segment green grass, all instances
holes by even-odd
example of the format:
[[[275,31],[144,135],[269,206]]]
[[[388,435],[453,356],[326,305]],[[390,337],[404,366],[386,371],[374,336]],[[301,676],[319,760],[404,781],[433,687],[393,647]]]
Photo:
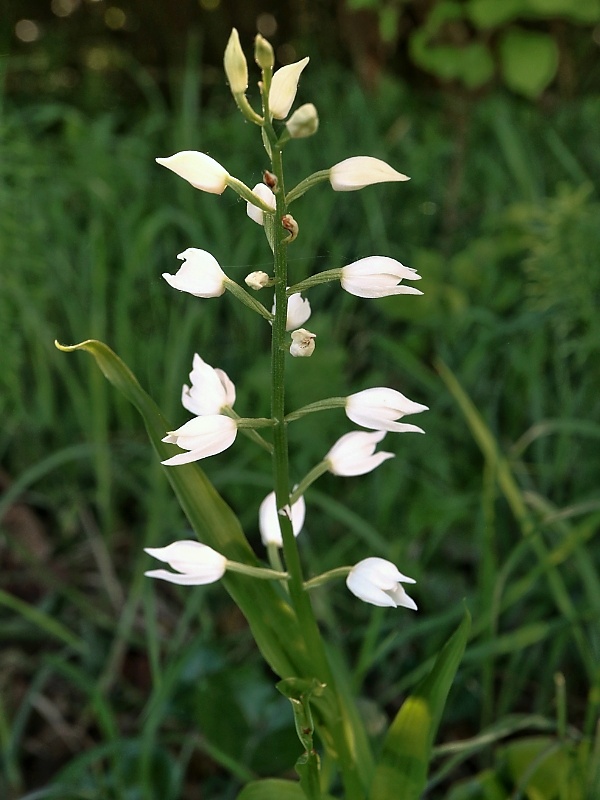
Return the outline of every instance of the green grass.
[[[367,98],[340,73],[327,70],[302,85],[303,99],[319,98],[320,135],[289,149],[288,184],[355,153],[382,156],[412,177],[411,183],[336,195],[321,186],[293,208],[302,234],[289,251],[294,279],[374,253],[392,255],[420,270],[425,297],[363,302],[326,285],[313,290],[311,328],[319,337],[314,359],[289,364],[289,407],[375,385],[392,385],[432,408],[421,420],[428,436],[386,438],[397,459],[362,479],[323,478],[310,494],[302,549],[313,574],[372,554],[388,557],[415,579],[419,614],[391,613],[356,603],[341,584],[315,594],[315,604],[324,628],[351,665],[351,679],[375,733],[426,669],[468,604],[475,629],[446,711],[431,797],[445,797],[450,784],[491,763],[491,751],[507,737],[558,729],[556,672],[566,678],[568,736],[592,735],[597,713],[600,652],[598,547],[600,448],[598,197],[591,188],[600,175],[599,158],[592,133],[600,128],[600,102],[587,98],[546,114],[502,95],[466,107],[462,141],[435,96],[420,98],[396,83],[384,86],[380,96]],[[252,186],[265,166],[253,131],[237,119],[224,92],[200,109],[195,72],[189,71],[169,112],[151,90],[146,109],[91,118],[65,105],[4,106],[0,148],[0,335],[2,343],[0,455],[8,481],[0,504],[2,561],[0,683],[1,795],[10,798],[183,800],[190,796],[230,799],[249,776],[286,774],[298,753],[291,714],[258,659],[243,621],[219,586],[189,591],[150,584],[143,548],[186,536],[186,524],[150,451],[141,423],[84,356],[59,354],[52,340],[69,344],[91,337],[103,339],[126,361],[169,418],[184,422],[179,396],[195,351],[230,374],[238,389],[237,410],[246,416],[268,413],[268,331],[229,297],[201,302],[169,290],[160,273],[177,269],[176,254],[190,245],[210,250],[235,280],[269,261],[268,247],[234,195],[204,196],[153,163],[154,157],[189,148],[207,151]],[[271,478],[267,462],[244,440],[204,465],[260,552],[256,515]],[[293,470],[299,478],[348,427],[341,412],[304,419],[290,429]]]

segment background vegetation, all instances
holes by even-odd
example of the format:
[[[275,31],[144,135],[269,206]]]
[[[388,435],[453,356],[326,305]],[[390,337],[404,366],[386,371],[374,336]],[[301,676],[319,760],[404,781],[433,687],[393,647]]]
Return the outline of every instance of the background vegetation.
[[[357,603],[340,585],[315,596],[323,627],[343,650],[374,735],[396,709],[462,614],[464,600],[474,615],[474,634],[449,701],[430,787],[430,797],[596,798],[592,741],[598,715],[600,580],[596,534],[600,517],[599,220],[598,180],[600,172],[596,4],[514,2],[512,15],[480,25],[486,3],[292,3],[286,16],[267,3],[180,3],[166,24],[163,4],[30,2],[4,16],[7,61],[0,127],[0,454],[1,464],[0,707],[1,797],[73,800],[233,798],[242,780],[288,771],[298,747],[288,709],[258,659],[244,622],[219,586],[191,591],[148,582],[143,547],[186,537],[186,525],[134,414],[84,356],[59,354],[52,344],[100,337],[124,358],[175,425],[187,418],[178,400],[195,350],[236,382],[240,414],[266,413],[268,359],[265,327],[232,301],[193,301],[170,291],[159,275],[176,267],[175,254],[191,245],[211,250],[233,278],[269,262],[268,247],[233,195],[206,197],[154,165],[154,157],[190,148],[209,152],[251,186],[264,167],[255,132],[236,115],[218,65],[230,26],[237,24],[248,47],[257,24],[280,26],[270,34],[282,59],[309,51],[312,62],[301,84],[300,101],[315,101],[322,119],[318,136],[288,148],[289,182],[358,152],[382,157],[413,178],[410,183],[344,195],[318,188],[294,207],[302,234],[290,252],[295,279],[375,253],[394,255],[423,274],[423,298],[362,301],[323,285],[311,293],[318,352],[308,363],[290,363],[290,407],[374,385],[391,385],[432,408],[422,420],[427,437],[387,437],[397,459],[362,480],[324,478],[310,494],[303,547],[315,572],[375,554],[390,558],[417,581],[418,614],[392,613]],[[256,510],[271,481],[266,462],[243,441],[203,465],[260,551]],[[343,415],[331,412],[291,427],[295,468],[302,475],[348,427]],[[508,36],[539,35],[554,54],[534,83],[507,77],[532,72],[505,54]],[[539,764],[536,796],[524,788]],[[430,63],[418,59],[420,35]]]

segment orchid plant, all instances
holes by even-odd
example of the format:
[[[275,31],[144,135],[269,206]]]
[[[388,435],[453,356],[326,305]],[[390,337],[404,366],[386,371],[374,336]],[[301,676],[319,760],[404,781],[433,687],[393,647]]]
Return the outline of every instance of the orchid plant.
[[[272,670],[281,677],[277,688],[290,699],[300,742],[296,782],[274,778],[251,782],[239,792],[239,800],[278,800],[342,796],[350,800],[417,799],[424,790],[432,745],[448,690],[464,649],[469,625],[467,616],[439,655],[432,670],[403,705],[384,738],[378,761],[346,681],[340,679],[320,630],[310,596],[314,588],[344,578],[348,590],[360,600],[376,606],[417,610],[417,603],[404,587],[416,582],[383,557],[370,555],[353,565],[342,565],[324,574],[308,577],[301,556],[301,535],[306,512],[306,492],[326,471],[340,477],[364,475],[382,466],[394,454],[378,448],[388,433],[423,433],[422,427],[400,420],[428,409],[392,387],[375,387],[343,397],[326,398],[290,412],[286,407],[285,375],[287,358],[318,357],[315,334],[306,328],[313,309],[304,295],[322,282],[339,281],[343,290],[361,298],[422,294],[413,284],[421,279],[417,271],[386,255],[369,256],[342,267],[325,270],[295,284],[288,266],[288,249],[300,233],[289,207],[310,190],[326,181],[335,192],[355,191],[381,182],[405,182],[408,178],[383,161],[369,156],[355,156],[309,176],[287,191],[284,178],[283,149],[291,142],[317,133],[318,110],[309,102],[290,114],[308,57],[275,70],[273,49],[261,35],[256,36],[254,56],[260,72],[260,112],[248,101],[248,66],[235,28],[225,49],[224,66],[231,93],[243,117],[259,129],[269,163],[262,182],[251,189],[207,154],[188,150],[156,161],[202,191],[219,195],[231,187],[245,202],[248,218],[262,226],[273,257],[273,272],[254,271],[245,278],[247,289],[228,277],[211,253],[192,246],[176,256],[183,262],[175,273],[162,276],[172,288],[201,299],[216,298],[228,292],[264,319],[271,331],[271,402],[265,418],[241,417],[235,409],[236,389],[228,374],[194,354],[188,383],[182,387],[181,402],[192,418],[173,430],[126,366],[107,346],[92,339],[60,350],[89,350],[110,381],[135,404],[144,418],[148,433],[197,538],[145,549],[148,555],[171,568],[148,569],[146,576],[186,587],[222,581],[245,615],[260,650]],[[253,551],[233,511],[222,500],[196,463],[233,447],[239,431],[247,435],[262,449],[272,465],[273,489],[256,508],[265,560]],[[294,454],[288,447],[288,425],[301,423],[303,416],[342,407],[349,421],[366,430],[351,430],[330,446],[323,459],[295,484],[290,479]],[[260,303],[255,294],[273,289],[274,303]]]

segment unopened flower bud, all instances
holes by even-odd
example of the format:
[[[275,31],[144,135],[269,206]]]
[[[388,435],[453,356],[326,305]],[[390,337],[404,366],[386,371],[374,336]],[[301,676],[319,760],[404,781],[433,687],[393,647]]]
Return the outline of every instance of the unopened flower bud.
[[[281,220],[283,228],[288,231],[290,235],[285,239],[286,243],[290,243],[292,241],[298,236],[299,228],[298,224],[291,214],[285,214]]]
[[[222,194],[228,186],[229,174],[222,165],[206,154],[195,151],[181,151],[167,158],[156,158],[155,161],[159,164],[166,167],[187,181],[196,188],[209,193]]]
[[[255,49],[254,54],[257,65],[262,69],[271,69],[274,65],[274,52],[271,45],[260,33],[255,38]]]
[[[313,103],[307,103],[298,108],[292,115],[286,124],[287,129],[291,138],[305,138],[315,134],[318,129],[319,123],[318,113]]]
[[[335,191],[352,191],[361,189],[369,185],[385,182],[406,181],[410,178],[397,171],[384,161],[370,156],[355,156],[344,160],[333,166],[329,172],[330,183]]]
[[[269,285],[270,280],[268,274],[263,271],[255,271],[246,276],[245,282],[250,288],[258,291],[259,290]]]
[[[282,67],[274,73],[269,93],[269,108],[272,115],[275,119],[284,119],[288,114],[297,92],[298,84],[301,73],[310,59],[306,56],[304,59]]]
[[[277,177],[271,172],[266,169],[263,173],[263,183],[273,191],[277,186]]]
[[[301,328],[291,332],[292,344],[290,348],[290,354],[294,357],[307,357],[311,356],[315,348],[315,341],[316,335],[305,329]]]
[[[233,27],[224,55],[224,67],[227,78],[232,94],[244,94],[248,87],[248,71],[246,59],[242,50],[237,30]]]

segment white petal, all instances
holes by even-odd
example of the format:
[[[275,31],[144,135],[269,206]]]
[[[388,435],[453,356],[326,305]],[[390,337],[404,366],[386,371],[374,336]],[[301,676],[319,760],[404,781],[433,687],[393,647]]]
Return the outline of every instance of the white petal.
[[[271,189],[263,183],[256,184],[252,191],[255,194],[268,205],[275,210],[276,207],[276,201],[275,196]],[[261,225],[264,225],[264,212],[259,208],[248,201],[246,205],[247,214],[252,220]]]
[[[189,248],[177,256],[183,263],[175,275],[163,273],[162,277],[173,287],[196,296],[205,298],[221,296],[225,291],[225,283],[227,278],[214,257],[206,251],[195,248]]]
[[[349,590],[358,597],[366,602],[379,606],[395,607],[402,606],[416,610],[416,603],[406,593],[400,582],[415,583],[415,581],[399,572],[395,565],[384,559],[373,557],[358,562],[352,569],[346,580]]]
[[[210,193],[221,194],[227,186],[228,172],[215,160],[206,154],[195,151],[183,151],[167,158],[157,158],[155,162],[166,167],[187,181],[196,188]]]
[[[231,446],[235,440],[237,433],[237,427],[234,420],[223,415],[207,415],[193,418],[175,431],[170,431],[163,440],[176,445],[191,452],[176,455],[161,463],[170,466],[188,463],[220,453]]]
[[[326,455],[325,460],[329,462],[329,469],[333,474],[341,476],[353,476],[365,474],[373,470],[387,459],[394,457],[394,454],[382,451],[375,453],[376,444],[385,437],[385,431],[377,431],[373,433],[368,433],[360,431],[353,431],[341,437],[334,445]]]
[[[145,573],[146,575],[163,579],[175,583],[191,585],[211,583],[220,579],[226,570],[227,561],[220,553],[205,545],[192,540],[182,540],[161,548],[145,548],[145,552],[161,561],[168,563],[178,574],[169,572],[165,570],[158,570]]]
[[[412,401],[398,391],[385,387],[375,387],[346,397],[346,413],[349,419],[359,425],[376,430],[382,430],[398,432],[419,432],[423,433],[422,429],[414,425],[395,422],[404,415],[418,413],[428,410],[427,406]]]
[[[352,263],[342,268],[340,281],[343,289],[353,295],[365,298],[375,298],[401,294],[423,294],[413,287],[401,284],[401,280],[420,280],[421,276],[413,269],[402,264],[396,260],[385,256],[371,256]]]
[[[235,386],[223,370],[212,367],[202,360],[199,355],[195,353],[192,370],[189,375],[191,386],[185,384],[182,389],[182,405],[193,414],[199,416],[219,414],[224,407],[232,407],[235,401]]]
[[[287,130],[292,138],[304,138],[313,135],[318,130],[319,122],[318,114],[315,106],[311,103],[307,103],[298,108],[292,115],[286,123]]]
[[[271,492],[262,502],[259,509],[259,528],[261,535],[261,539],[265,546],[271,543],[279,547],[283,546],[276,504],[275,492]],[[295,536],[298,536],[301,531],[304,524],[305,514],[305,500],[301,496],[292,507],[291,514],[292,527]]]
[[[297,62],[282,67],[275,72],[273,76],[269,93],[269,109],[272,115],[277,119],[284,119],[288,114],[296,95],[299,80],[301,72],[309,62],[309,57],[305,58]]]
[[[385,182],[410,180],[407,176],[398,172],[385,162],[379,159],[367,156],[359,156],[349,158],[335,165],[330,170],[329,177],[332,187],[336,191],[351,191],[361,189],[368,185]]]
[[[298,292],[288,298],[287,308],[286,331],[291,331],[300,327],[311,317],[311,307],[309,301],[301,296]],[[276,312],[273,307],[273,314]]]

